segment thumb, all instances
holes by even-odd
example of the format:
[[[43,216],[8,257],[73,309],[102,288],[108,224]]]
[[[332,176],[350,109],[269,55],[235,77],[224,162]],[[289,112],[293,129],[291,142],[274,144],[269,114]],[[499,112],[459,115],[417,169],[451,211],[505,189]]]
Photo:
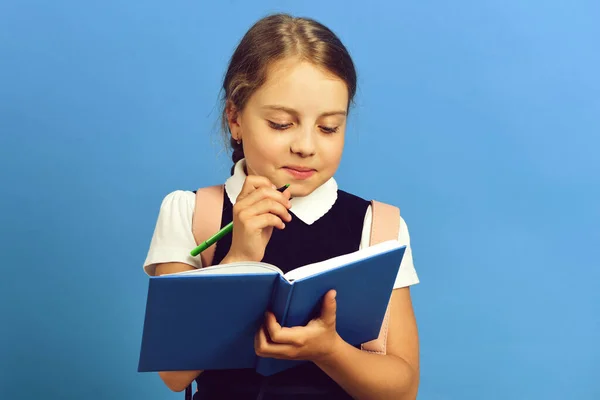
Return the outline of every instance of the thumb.
[[[336,317],[337,308],[336,295],[337,294],[335,290],[330,290],[324,297],[321,314],[321,319],[325,322],[329,324],[335,323]]]

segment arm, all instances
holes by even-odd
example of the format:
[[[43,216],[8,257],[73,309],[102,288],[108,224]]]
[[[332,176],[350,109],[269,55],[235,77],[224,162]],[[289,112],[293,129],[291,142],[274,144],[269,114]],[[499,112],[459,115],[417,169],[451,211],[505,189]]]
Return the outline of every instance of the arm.
[[[273,227],[283,228],[283,220],[288,221],[292,219],[288,211],[290,194],[288,189],[283,194],[272,188],[272,183],[265,178],[257,176],[252,176],[247,178],[234,208],[234,226],[231,250],[220,264],[241,260],[258,260],[262,259],[264,251],[270,237]],[[161,212],[151,245],[157,248],[165,247],[192,248],[196,245],[195,240],[189,228],[192,223],[193,200],[179,192],[175,192],[166,198],[161,206]],[[203,372],[199,371],[169,371],[159,372],[159,376],[170,389],[177,392],[182,391]],[[183,262],[170,262],[157,264],[153,275],[158,276],[196,269],[194,267]]]
[[[175,392],[180,392],[186,389],[203,371],[201,370],[193,370],[189,371],[165,371],[159,372],[159,375],[168,388]],[[156,266],[156,270],[155,275],[157,276],[192,270],[196,269],[189,265],[182,263],[164,263]],[[223,259],[221,263],[222,264],[234,261],[235,260],[229,255]]]
[[[390,320],[388,329],[387,348],[386,355],[372,354],[358,349],[346,343],[340,337],[336,342],[334,350],[329,354],[315,363],[353,397],[357,399],[388,399],[401,400],[416,399],[419,381],[419,348],[417,328],[408,287],[393,290],[390,307]]]
[[[203,371],[166,371],[164,372],[159,372],[159,375],[168,388],[176,392],[181,392],[195,380]],[[196,268],[183,263],[164,263],[156,266],[156,270],[155,275],[157,276],[192,270]]]

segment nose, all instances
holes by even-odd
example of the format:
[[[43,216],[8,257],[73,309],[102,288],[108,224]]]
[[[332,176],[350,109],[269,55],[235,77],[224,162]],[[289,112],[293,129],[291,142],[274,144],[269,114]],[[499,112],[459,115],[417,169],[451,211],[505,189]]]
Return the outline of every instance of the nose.
[[[290,148],[291,152],[298,155],[302,157],[309,157],[314,155],[316,151],[316,141],[315,132],[307,126],[306,128],[302,129],[298,129],[293,136]]]

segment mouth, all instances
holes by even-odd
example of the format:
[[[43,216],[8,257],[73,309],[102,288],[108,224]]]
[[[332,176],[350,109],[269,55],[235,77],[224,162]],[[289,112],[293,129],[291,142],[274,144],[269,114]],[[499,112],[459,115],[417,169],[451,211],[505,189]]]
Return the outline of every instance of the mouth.
[[[306,167],[298,166],[286,166],[282,168],[286,171],[286,172],[294,177],[294,178],[299,179],[307,179],[311,177],[316,171],[315,169]]]
[[[286,166],[283,168],[300,172],[304,172],[315,171],[315,169],[313,168],[304,167],[300,166]]]

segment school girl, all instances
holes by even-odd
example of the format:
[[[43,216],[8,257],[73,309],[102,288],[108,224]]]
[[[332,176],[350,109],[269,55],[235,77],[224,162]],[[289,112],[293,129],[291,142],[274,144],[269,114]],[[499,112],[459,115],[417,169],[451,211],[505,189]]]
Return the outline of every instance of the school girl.
[[[222,226],[234,221],[233,233],[219,241],[209,262],[213,265],[238,261],[263,261],[277,265],[286,272],[299,266],[352,252],[369,245],[373,212],[370,201],[339,189],[334,178],[343,152],[347,118],[356,89],[356,70],[347,49],[330,29],[312,19],[276,14],[261,19],[245,34],[232,56],[224,80],[223,127],[233,149],[233,172],[223,185],[222,209],[216,211]],[[160,372],[161,378],[170,389],[183,392],[195,380],[198,386],[193,400],[234,399],[416,399],[419,379],[419,350],[417,330],[409,290],[419,280],[414,268],[407,226],[401,217],[397,239],[407,247],[393,290],[385,332],[385,354],[370,351],[347,344],[336,332],[336,293],[331,291],[325,295],[320,316],[304,326],[283,329],[272,314],[267,314],[262,328],[256,333],[255,352],[262,357],[311,361],[267,378],[249,370]],[[197,245],[194,233],[204,222],[194,215],[207,207],[193,191],[180,190],[168,194],[163,200],[144,268],[148,275],[160,275],[204,267],[201,257],[191,257],[188,252]],[[283,193],[275,189],[286,184],[291,184]]]

